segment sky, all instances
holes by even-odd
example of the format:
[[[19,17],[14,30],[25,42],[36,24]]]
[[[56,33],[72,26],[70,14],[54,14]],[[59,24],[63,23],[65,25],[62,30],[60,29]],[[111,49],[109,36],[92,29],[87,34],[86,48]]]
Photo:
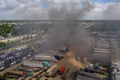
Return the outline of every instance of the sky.
[[[76,12],[81,11],[81,12],[83,11],[82,15],[84,15],[84,17],[79,16],[81,17],[78,19],[83,20],[120,20],[120,0],[0,0],[0,20],[46,20],[51,19],[50,16],[50,11],[52,7],[58,11],[62,9],[61,8],[65,5],[67,8],[67,10],[70,10]],[[64,14],[57,14],[62,16]],[[74,7],[74,8],[71,7],[75,6]],[[89,7],[90,5],[90,9]],[[81,13],[80,14],[81,16]]]
[[[109,0],[92,0],[92,2],[94,2],[97,3],[95,2],[100,3],[106,3],[111,1]]]

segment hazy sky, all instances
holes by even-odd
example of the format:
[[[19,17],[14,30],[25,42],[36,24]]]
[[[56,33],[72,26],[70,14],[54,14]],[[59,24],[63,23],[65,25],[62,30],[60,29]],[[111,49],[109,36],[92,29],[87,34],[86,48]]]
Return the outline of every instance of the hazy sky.
[[[29,19],[34,20],[40,20],[49,19],[49,11],[51,7],[53,7],[59,10],[59,8],[65,4],[69,9],[69,6],[71,6],[75,5],[77,8],[77,10],[84,8],[87,5],[83,5],[83,2],[86,2],[93,6],[94,7],[90,10],[86,12],[85,11],[85,15],[84,18],[81,19],[90,20],[100,20],[98,19],[102,20],[106,19],[111,20],[120,20],[120,0],[0,0],[0,20],[31,20]],[[73,10],[74,12],[74,9]]]

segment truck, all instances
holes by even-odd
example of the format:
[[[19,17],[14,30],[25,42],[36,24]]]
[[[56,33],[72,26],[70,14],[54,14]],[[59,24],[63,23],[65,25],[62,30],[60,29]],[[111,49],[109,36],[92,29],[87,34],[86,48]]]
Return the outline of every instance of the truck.
[[[58,66],[59,65],[57,65],[56,64],[52,66],[46,71],[45,75],[46,77],[50,77],[53,73],[53,71],[54,73]]]
[[[58,72],[61,76],[65,71],[65,66],[61,66],[58,71]]]
[[[63,47],[63,48],[59,50],[59,52],[64,53],[69,51],[71,50],[67,47]]]
[[[46,67],[50,67],[51,65],[50,66],[49,62],[45,61],[41,64]]]
[[[57,60],[61,60],[63,57],[64,56],[54,55],[54,58]]]

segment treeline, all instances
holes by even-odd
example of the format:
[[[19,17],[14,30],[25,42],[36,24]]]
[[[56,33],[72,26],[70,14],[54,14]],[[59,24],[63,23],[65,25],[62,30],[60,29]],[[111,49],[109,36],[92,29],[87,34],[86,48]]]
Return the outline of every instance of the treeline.
[[[0,42],[0,48],[6,47],[7,43],[3,42]]]
[[[9,33],[12,33],[13,29],[12,25],[7,23],[3,23],[5,24],[0,24],[0,36],[5,38],[9,36]]]

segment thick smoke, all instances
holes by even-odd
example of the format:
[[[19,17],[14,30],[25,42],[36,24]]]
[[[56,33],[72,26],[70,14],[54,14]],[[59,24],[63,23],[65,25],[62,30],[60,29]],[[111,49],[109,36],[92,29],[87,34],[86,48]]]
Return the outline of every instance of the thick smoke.
[[[84,19],[85,15],[86,17],[86,13],[87,13],[94,8],[94,5],[88,1],[84,0],[80,2],[82,3],[77,5],[75,2],[70,1],[65,3],[65,1],[61,6],[57,7],[52,6],[49,10],[49,19],[52,20],[80,20]]]
[[[86,51],[87,43],[87,33],[86,33],[84,28],[83,27],[80,23],[76,22],[75,21],[83,18],[87,12],[88,12],[94,7],[87,1],[85,1],[81,3],[81,7],[77,8],[78,7],[74,5],[70,5],[68,8],[64,2],[63,6],[58,9],[59,8],[52,7],[49,12],[49,18],[52,20],[63,20],[63,21],[55,23],[54,28],[51,32],[50,37],[48,39],[48,44],[47,46],[51,48],[62,47],[67,46],[65,45],[69,46],[68,45],[70,46],[72,51],[77,55],[84,56],[89,56],[86,54],[88,53],[83,51]],[[71,4],[73,4],[72,1]],[[71,21],[74,20],[74,22]],[[83,48],[84,46],[84,50]],[[69,22],[70,21],[72,22]]]

